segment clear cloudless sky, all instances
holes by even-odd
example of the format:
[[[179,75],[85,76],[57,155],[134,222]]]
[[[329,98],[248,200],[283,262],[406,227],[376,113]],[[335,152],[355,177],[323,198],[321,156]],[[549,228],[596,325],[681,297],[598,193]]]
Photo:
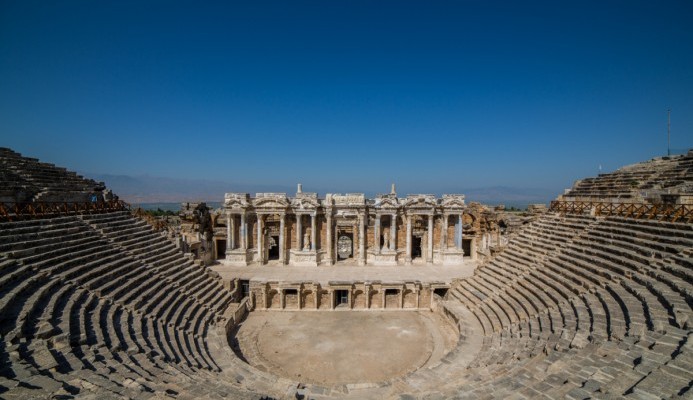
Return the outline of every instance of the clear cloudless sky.
[[[190,2],[166,1],[0,1],[0,145],[82,172],[193,178],[292,186],[301,181],[305,190],[384,192],[396,181],[400,193],[458,192],[470,187],[503,186],[560,189],[571,186],[573,180],[610,170],[667,153],[666,110],[672,108],[672,149],[693,148],[693,1],[669,1],[246,1]]]

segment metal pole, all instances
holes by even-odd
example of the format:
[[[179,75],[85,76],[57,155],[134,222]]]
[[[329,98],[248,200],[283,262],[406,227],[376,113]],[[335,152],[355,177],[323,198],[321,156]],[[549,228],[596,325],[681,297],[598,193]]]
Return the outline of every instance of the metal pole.
[[[670,115],[671,111],[672,110],[668,109],[667,114],[667,125],[668,143],[668,150],[667,155],[669,156],[671,155],[670,148]]]

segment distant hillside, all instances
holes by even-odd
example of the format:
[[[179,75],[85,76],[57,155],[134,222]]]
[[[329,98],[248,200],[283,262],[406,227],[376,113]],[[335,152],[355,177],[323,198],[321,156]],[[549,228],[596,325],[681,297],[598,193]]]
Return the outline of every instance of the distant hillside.
[[[501,186],[495,186],[497,187],[477,188],[467,189],[462,192],[466,197],[466,202],[474,201],[489,205],[504,204],[507,206],[512,206],[525,205],[520,208],[525,208],[527,204],[540,203],[548,203],[559,195],[560,193],[554,190],[538,188],[517,188]]]
[[[234,184],[226,182],[201,179],[197,180],[159,177],[154,177],[145,175],[141,176],[112,175],[108,174],[88,174],[84,174],[99,181],[104,181],[107,187],[127,202],[135,204],[142,203],[195,201],[221,201],[225,192],[247,192],[252,193],[270,191],[278,191],[277,187],[271,186],[240,184]],[[289,188],[287,187],[282,190],[289,192]]]
[[[177,203],[185,201],[198,201],[215,202],[222,201],[225,192],[241,192],[254,194],[260,192],[284,192],[292,196],[295,192],[295,186],[258,185],[254,184],[237,184],[226,182],[202,179],[196,180],[146,176],[135,176],[85,173],[84,175],[100,181],[104,181],[107,187],[111,189],[124,200],[132,204],[151,203]],[[496,186],[497,187],[475,188],[458,191],[466,195],[467,202],[475,201],[492,205],[501,204],[523,208],[532,203],[547,203],[560,193],[548,189],[526,188],[519,188]],[[331,188],[311,188],[311,191],[317,190],[321,197],[330,192],[338,192]],[[373,197],[374,193],[366,193],[368,197]],[[408,193],[399,193],[401,197]]]

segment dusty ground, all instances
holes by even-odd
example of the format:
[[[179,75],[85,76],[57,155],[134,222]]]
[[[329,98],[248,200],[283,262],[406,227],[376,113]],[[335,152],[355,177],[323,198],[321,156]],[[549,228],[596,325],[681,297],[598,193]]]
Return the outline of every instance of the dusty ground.
[[[350,311],[316,312],[289,312],[255,311],[250,314],[236,335],[243,355],[250,364],[262,370],[307,383],[326,385],[335,385],[351,383],[372,383],[381,382],[407,373],[441,358],[456,344],[456,333],[434,313],[426,311],[381,311],[356,312]]]

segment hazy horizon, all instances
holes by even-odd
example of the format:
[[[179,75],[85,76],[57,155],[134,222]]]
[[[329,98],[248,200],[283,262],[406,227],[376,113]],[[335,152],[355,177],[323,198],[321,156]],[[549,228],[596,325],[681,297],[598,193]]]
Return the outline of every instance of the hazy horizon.
[[[132,203],[174,203],[188,201],[222,201],[225,192],[233,192],[248,193],[252,195],[266,192],[285,193],[289,196],[293,196],[297,189],[296,185],[271,185],[248,183],[235,183],[202,179],[192,180],[167,177],[156,177],[148,175],[131,176],[104,174],[94,174],[80,172],[82,176],[105,182],[107,187],[111,189],[123,199]],[[429,193],[437,195],[448,194],[465,194],[467,201],[478,201],[484,203],[497,203],[528,204],[540,202],[547,203],[561,193],[539,188],[495,186],[491,187],[463,188],[456,190],[440,190],[422,192],[396,186],[397,193],[401,198],[409,194]],[[322,198],[328,193],[364,193],[367,197],[372,198],[381,193],[388,193],[390,189],[389,183],[379,191],[367,191],[356,188],[318,187],[303,184],[303,192],[316,192]]]
[[[156,176],[292,188],[299,182],[316,190],[386,192],[394,181],[402,193],[453,192],[476,188],[536,188],[557,195],[576,180],[667,153],[667,109],[671,109],[671,149],[693,148],[693,1],[646,2],[464,1],[304,1],[218,2],[195,4],[181,1],[103,2],[76,0],[62,2],[4,2],[0,4],[0,143],[22,153],[78,171],[95,171],[116,176]]]

